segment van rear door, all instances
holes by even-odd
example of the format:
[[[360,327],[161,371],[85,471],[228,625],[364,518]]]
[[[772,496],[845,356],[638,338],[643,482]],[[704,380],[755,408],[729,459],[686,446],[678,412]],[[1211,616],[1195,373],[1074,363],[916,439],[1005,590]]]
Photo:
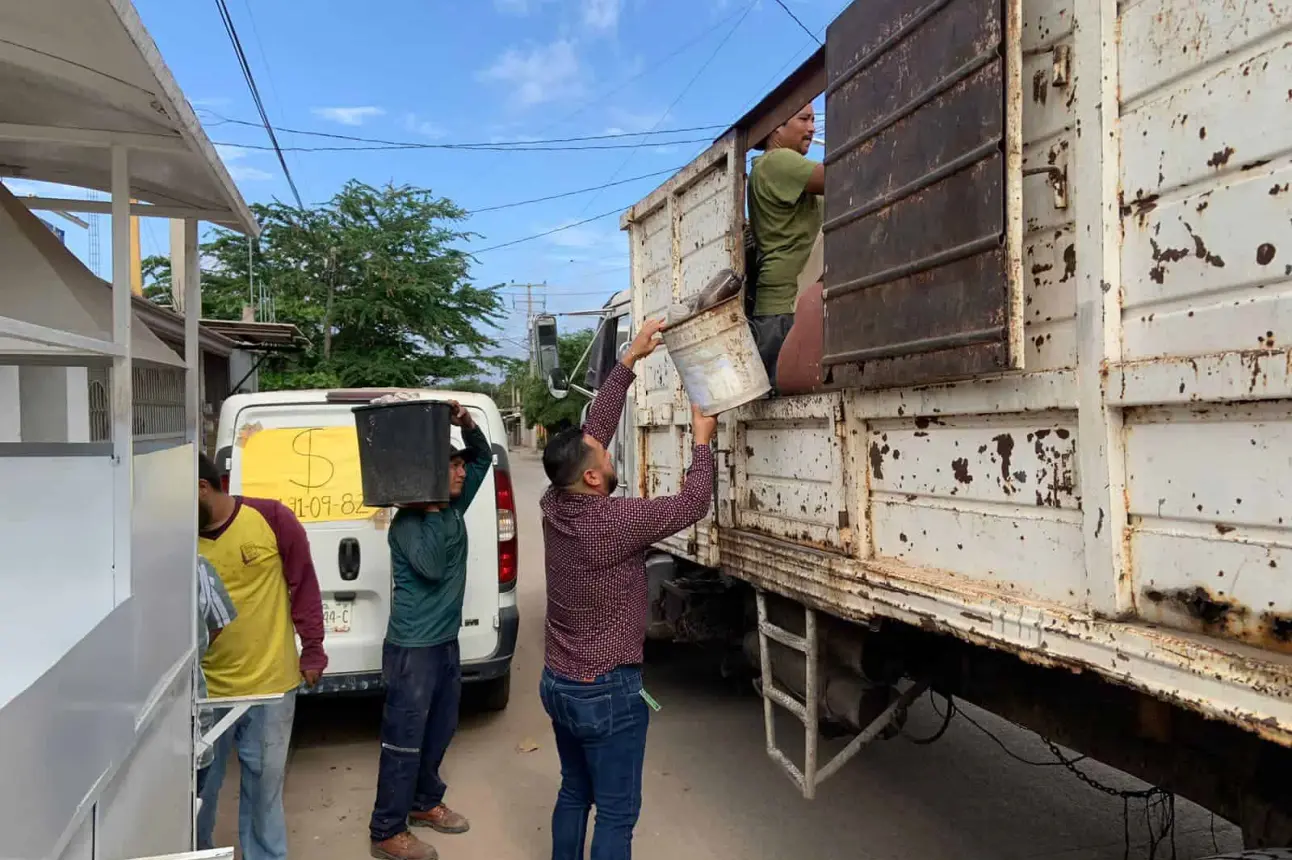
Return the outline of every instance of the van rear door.
[[[250,496],[278,499],[293,511],[305,526],[324,601],[325,646],[329,656],[329,675],[380,672],[382,647],[390,610],[391,572],[387,532],[391,510],[364,507],[356,435],[350,403],[315,403],[277,403],[247,406],[236,415],[229,491]],[[498,610],[496,517],[492,469],[465,518],[470,542],[466,592],[460,642],[463,660],[487,658],[496,648],[497,634],[492,624]],[[484,412],[471,409],[478,424],[489,434]],[[460,433],[454,428],[454,445],[461,445]]]

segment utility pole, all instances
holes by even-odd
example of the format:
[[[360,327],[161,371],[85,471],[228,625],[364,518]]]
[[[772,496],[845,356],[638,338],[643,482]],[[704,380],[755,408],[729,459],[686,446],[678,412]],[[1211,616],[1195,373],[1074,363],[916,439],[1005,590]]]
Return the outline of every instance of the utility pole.
[[[540,293],[537,297],[533,294],[535,288],[541,289],[546,287],[545,283],[539,284],[527,283],[511,285],[517,288],[523,288],[525,292],[524,302],[526,326],[526,332],[525,341],[531,370],[537,367],[537,350],[533,340],[532,331],[536,310],[546,311],[546,296]],[[518,310],[521,299],[518,295],[513,295],[513,309]]]

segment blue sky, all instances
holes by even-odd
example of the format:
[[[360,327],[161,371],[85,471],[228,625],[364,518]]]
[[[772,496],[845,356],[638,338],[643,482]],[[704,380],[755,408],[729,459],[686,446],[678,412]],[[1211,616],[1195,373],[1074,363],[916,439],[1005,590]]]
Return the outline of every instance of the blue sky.
[[[728,124],[751,106],[816,46],[774,0],[392,0],[360,4],[335,0],[227,0],[272,121],[277,126],[378,138],[453,143],[568,137]],[[708,144],[693,140],[717,137],[717,129],[666,136],[615,138],[600,142],[637,148],[538,153],[425,150],[388,152],[288,152],[287,162],[306,203],[326,201],[346,180],[417,185],[454,200],[470,211],[681,167]],[[135,0],[140,15],[213,140],[219,142],[227,165],[248,201],[291,198],[273,153],[239,148],[267,143],[264,130],[220,122],[220,117],[254,120],[255,111],[213,1]],[[599,306],[610,293],[627,286],[627,243],[613,216],[482,255],[472,273],[478,284],[546,282],[547,309],[561,311]],[[668,177],[663,175],[559,200],[473,215],[465,227],[482,235],[467,247],[480,249],[630,206]],[[847,0],[785,0],[808,28],[821,33]],[[143,254],[166,252],[165,226],[147,221],[142,233]],[[517,341],[525,337],[522,305],[500,335]],[[327,145],[323,139],[281,133],[283,147]],[[83,231],[65,224],[74,250]],[[520,351],[514,342],[503,341],[504,352]]]

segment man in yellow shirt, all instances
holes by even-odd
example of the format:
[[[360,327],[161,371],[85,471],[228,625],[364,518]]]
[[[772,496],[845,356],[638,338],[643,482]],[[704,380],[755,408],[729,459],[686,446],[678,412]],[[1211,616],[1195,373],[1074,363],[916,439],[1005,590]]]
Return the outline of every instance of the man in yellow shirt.
[[[241,772],[239,839],[244,860],[284,860],[288,851],[282,795],[297,689],[302,682],[314,686],[325,668],[321,596],[304,527],[287,507],[277,501],[229,495],[222,490],[221,475],[211,459],[200,457],[198,474],[199,552],[216,568],[238,614],[211,645],[201,664],[211,699],[283,693],[281,700],[253,707],[215,743],[213,763],[199,776],[199,793],[203,802],[198,821],[198,848],[211,849],[219,793],[231,749],[237,748]],[[301,654],[297,654],[295,636],[301,639]]]

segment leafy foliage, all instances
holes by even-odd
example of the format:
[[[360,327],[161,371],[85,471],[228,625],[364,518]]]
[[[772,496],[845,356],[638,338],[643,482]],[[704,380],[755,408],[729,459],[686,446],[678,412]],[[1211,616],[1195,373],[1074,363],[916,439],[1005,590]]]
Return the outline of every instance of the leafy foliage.
[[[257,284],[269,285],[277,320],[294,323],[309,341],[302,354],[272,358],[261,370],[262,387],[284,389],[319,387],[422,386],[478,376],[499,361],[482,353],[497,344],[484,332],[502,320],[503,300],[493,288],[478,288],[469,281],[470,256],[448,246],[469,235],[456,227],[467,213],[451,201],[410,186],[373,187],[352,179],[330,202],[305,211],[278,202],[252,205],[263,230],[250,258],[247,237],[220,229],[202,248],[203,317],[238,320],[251,298],[248,280],[250,264]],[[163,257],[144,260],[146,297],[169,304],[170,264]]]

